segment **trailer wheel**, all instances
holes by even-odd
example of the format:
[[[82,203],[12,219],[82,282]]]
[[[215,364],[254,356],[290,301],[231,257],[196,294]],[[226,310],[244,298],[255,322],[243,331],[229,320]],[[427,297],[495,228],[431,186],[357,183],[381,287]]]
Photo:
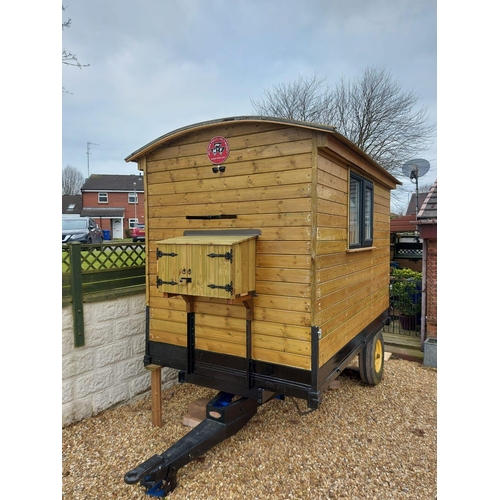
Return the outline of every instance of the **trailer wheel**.
[[[370,385],[376,385],[381,382],[384,365],[384,343],[382,334],[379,331],[365,346],[359,354],[359,371],[362,381]]]

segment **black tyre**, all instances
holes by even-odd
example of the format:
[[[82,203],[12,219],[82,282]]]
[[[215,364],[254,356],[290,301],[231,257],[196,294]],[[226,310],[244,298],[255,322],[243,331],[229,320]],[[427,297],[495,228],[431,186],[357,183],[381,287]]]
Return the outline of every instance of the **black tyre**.
[[[362,381],[370,385],[376,385],[381,382],[383,374],[384,364],[384,343],[382,333],[378,332],[365,346],[359,354],[359,371]]]

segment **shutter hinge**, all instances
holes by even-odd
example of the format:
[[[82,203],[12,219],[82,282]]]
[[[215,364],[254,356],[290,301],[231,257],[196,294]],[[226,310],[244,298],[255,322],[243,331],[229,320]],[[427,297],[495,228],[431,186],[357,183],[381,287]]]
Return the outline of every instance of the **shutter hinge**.
[[[222,289],[229,293],[233,294],[233,284],[232,282],[229,284],[225,285],[221,285],[209,284],[208,287],[212,289]]]
[[[157,248],[156,255],[157,260],[163,256],[167,256],[174,257],[179,255],[173,252],[169,253],[165,253],[158,249]]]
[[[177,285],[178,283],[174,281],[167,282],[162,280],[161,278],[157,277],[156,284],[157,287],[159,287],[163,285]]]
[[[233,257],[232,248],[230,251],[222,254],[218,254],[212,253],[208,254],[207,256],[211,258],[222,257],[228,260],[232,263],[233,261]]]

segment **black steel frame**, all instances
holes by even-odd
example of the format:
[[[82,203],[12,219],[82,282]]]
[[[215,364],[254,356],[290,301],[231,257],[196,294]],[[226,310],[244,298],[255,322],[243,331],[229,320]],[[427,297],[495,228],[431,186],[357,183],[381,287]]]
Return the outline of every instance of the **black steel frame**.
[[[246,358],[196,349],[195,344],[195,312],[187,312],[187,347],[183,347],[149,340],[149,317],[146,321],[146,347],[144,361],[145,366],[152,364],[179,370],[179,383],[186,382],[260,401],[264,392],[268,392],[305,399],[311,409],[319,408],[321,401],[321,394],[363,348],[382,328],[389,318],[387,310],[372,322],[323,365],[319,367],[319,341],[321,337],[321,329],[316,326],[311,327],[311,370],[307,370],[255,360],[251,358],[251,319],[247,316],[246,328],[247,334]],[[147,318],[150,311],[147,307]]]

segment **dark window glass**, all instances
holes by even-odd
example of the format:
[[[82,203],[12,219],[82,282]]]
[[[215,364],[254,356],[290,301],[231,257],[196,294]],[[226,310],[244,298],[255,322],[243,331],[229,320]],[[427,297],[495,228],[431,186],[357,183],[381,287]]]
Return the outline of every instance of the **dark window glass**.
[[[373,183],[355,173],[351,172],[350,178],[349,195],[349,247],[352,248],[373,246],[373,214],[374,196]]]

